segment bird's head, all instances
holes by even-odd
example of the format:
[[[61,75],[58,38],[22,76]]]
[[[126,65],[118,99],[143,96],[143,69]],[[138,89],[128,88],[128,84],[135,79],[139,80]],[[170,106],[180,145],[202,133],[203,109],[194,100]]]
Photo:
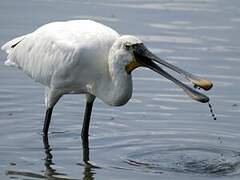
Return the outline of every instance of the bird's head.
[[[193,83],[194,87],[196,87],[201,88],[205,90],[209,90],[211,89],[213,85],[211,81],[204,79],[202,79],[187,72],[183,70],[176,66],[169,63],[155,55],[146,48],[141,40],[134,36],[124,35],[125,36],[121,36],[118,40],[119,43],[116,43],[117,46],[119,46],[118,49],[121,50],[125,60],[124,62],[125,66],[125,70],[129,75],[135,69],[139,67],[146,67],[160,74],[166,78],[172,81],[181,88],[193,99],[204,103],[209,101],[209,98],[205,95],[201,93],[186,85],[168,73],[159,66],[160,65],[164,66],[180,74]]]

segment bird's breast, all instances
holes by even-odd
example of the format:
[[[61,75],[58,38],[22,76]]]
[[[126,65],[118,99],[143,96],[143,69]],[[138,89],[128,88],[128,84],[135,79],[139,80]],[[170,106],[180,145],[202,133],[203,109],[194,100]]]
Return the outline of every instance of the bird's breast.
[[[126,104],[130,99],[132,95],[132,92],[127,91],[129,92],[125,92],[125,94],[119,94],[114,97],[110,103],[111,106],[121,106]]]
[[[107,104],[113,106],[121,106],[127,103],[130,99],[132,95],[132,82],[130,78],[129,79],[125,79],[121,81],[115,80],[111,80],[103,82],[99,81],[93,89],[96,90],[94,93],[98,98],[102,100]]]

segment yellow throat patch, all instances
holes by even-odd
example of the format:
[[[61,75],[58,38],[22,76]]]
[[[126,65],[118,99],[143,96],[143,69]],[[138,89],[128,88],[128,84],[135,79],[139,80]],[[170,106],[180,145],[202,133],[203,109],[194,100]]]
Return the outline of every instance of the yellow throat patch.
[[[141,64],[137,62],[135,58],[133,58],[131,62],[126,66],[126,70],[129,75],[134,69],[136,69],[138,67],[139,67],[143,66]]]

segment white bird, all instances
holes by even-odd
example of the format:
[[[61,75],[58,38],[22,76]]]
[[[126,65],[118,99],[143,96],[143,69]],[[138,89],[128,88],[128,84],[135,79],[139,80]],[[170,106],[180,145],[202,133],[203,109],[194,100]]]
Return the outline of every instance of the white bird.
[[[208,102],[209,98],[182,83],[166,72],[156,63],[163,65],[173,70],[182,75],[196,86],[208,90],[213,86],[210,81],[201,79],[159,58],[145,48],[141,40],[136,37],[128,35],[124,35],[120,36],[116,31],[102,24],[89,20],[74,20],[65,22],[55,22],[44,25],[33,32],[14,39],[8,42],[2,46],[2,50],[8,54],[5,64],[10,66],[14,66],[22,70],[33,79],[46,87],[45,100],[46,112],[43,130],[44,135],[47,135],[53,108],[59,99],[65,94],[86,94],[86,106],[85,113],[81,135],[83,142],[88,145],[88,134],[90,118],[95,97],[100,99],[111,106],[120,106],[126,104],[132,96],[132,79],[131,72],[138,67],[147,67],[159,73],[172,81],[185,91],[186,93],[194,99],[201,102]]]

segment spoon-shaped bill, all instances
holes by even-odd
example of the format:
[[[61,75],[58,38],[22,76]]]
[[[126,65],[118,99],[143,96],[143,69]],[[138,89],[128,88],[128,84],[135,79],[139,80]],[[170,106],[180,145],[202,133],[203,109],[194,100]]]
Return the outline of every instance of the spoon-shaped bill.
[[[182,75],[188,80],[194,84],[194,86],[200,87],[201,88],[207,91],[211,89],[213,85],[211,81],[205,79],[201,79],[201,78],[194,75],[184,70],[183,70],[176,66],[171,64],[164,60],[160,58],[148,50],[143,44],[139,44],[135,50],[135,54],[139,54],[139,55],[147,57],[149,59],[167,67],[172,70]]]

